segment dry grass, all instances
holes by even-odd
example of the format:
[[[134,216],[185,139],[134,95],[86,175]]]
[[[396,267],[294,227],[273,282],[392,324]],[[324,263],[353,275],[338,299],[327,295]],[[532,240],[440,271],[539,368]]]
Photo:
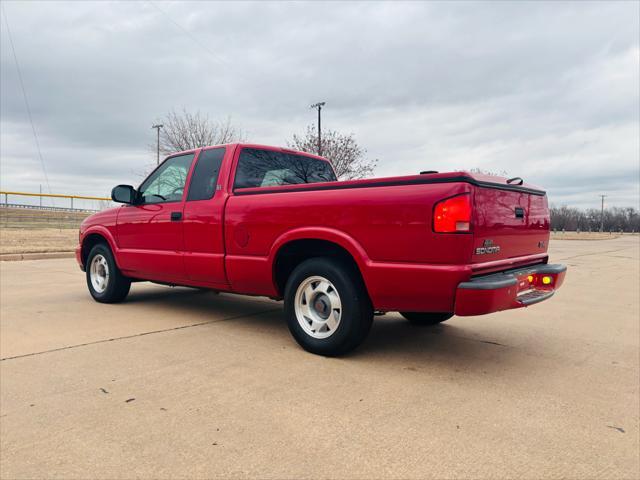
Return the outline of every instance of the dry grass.
[[[78,231],[75,229],[60,229],[50,228],[36,229],[2,228],[0,231],[0,254],[19,253],[36,253],[73,251],[78,241]]]
[[[91,212],[76,211],[74,212],[2,207],[0,211],[0,254],[63,252],[70,252],[74,250],[78,240],[78,229],[82,220],[88,216]]]
[[[80,224],[92,212],[80,211],[60,211],[20,208],[0,207],[0,227],[4,228],[31,229],[70,229],[77,230]]]

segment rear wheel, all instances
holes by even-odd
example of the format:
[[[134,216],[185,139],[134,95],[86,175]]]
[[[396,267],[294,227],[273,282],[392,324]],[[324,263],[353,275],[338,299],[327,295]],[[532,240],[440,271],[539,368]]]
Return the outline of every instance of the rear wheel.
[[[307,351],[326,356],[334,356],[346,353],[354,349],[364,340],[370,329],[373,318],[372,306],[359,274],[354,269],[328,257],[319,257],[307,260],[297,266],[288,279],[285,290],[285,313],[289,329],[298,343]]]
[[[434,325],[445,321],[453,317],[453,313],[445,312],[400,312],[401,315],[411,323],[417,325]]]
[[[130,279],[122,275],[116,264],[112,253],[109,247],[103,243],[99,243],[92,248],[87,258],[86,267],[86,279],[88,288],[90,293],[95,300],[102,303],[116,303],[125,299],[128,294],[131,283]]]

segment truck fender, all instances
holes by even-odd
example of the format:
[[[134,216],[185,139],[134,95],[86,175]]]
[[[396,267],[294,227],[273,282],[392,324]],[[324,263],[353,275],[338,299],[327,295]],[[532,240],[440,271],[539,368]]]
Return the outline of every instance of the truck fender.
[[[370,260],[364,248],[352,237],[342,231],[326,227],[304,227],[288,231],[281,235],[273,244],[268,257],[268,262],[273,272],[276,258],[281,248],[288,243],[297,240],[322,240],[334,243],[345,249],[353,258],[358,266],[363,277],[366,277],[366,274]]]
[[[118,248],[115,240],[110,230],[103,226],[99,225],[93,225],[88,228],[82,235],[82,246],[89,235],[95,234],[99,235],[104,238],[107,242],[112,252],[117,266],[121,268],[119,261],[118,254]]]

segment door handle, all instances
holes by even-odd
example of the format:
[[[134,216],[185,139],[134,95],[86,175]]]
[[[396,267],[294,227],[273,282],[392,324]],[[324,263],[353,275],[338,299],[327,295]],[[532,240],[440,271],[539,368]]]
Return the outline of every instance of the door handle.
[[[182,212],[171,212],[171,221],[180,221],[182,217]]]

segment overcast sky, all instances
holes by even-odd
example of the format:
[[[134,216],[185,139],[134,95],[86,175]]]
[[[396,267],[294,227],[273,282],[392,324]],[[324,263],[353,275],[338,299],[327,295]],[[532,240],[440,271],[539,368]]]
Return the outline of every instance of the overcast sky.
[[[1,189],[37,191],[41,183],[46,191],[45,176],[29,120],[6,27],[8,22],[52,192],[107,195],[115,183],[140,183],[142,173],[156,160],[148,147],[155,139],[151,124],[170,109],[199,110],[221,120],[230,116],[251,142],[281,145],[316,119],[309,104],[324,100],[323,127],[353,133],[370,157],[379,159],[376,176],[413,174],[423,170],[453,170],[477,168],[508,173],[547,188],[551,203],[586,207],[599,206],[599,193],[608,194],[608,205],[638,206],[640,178],[640,11],[638,2],[551,2],[333,3],[23,2],[3,1],[1,44]]]

